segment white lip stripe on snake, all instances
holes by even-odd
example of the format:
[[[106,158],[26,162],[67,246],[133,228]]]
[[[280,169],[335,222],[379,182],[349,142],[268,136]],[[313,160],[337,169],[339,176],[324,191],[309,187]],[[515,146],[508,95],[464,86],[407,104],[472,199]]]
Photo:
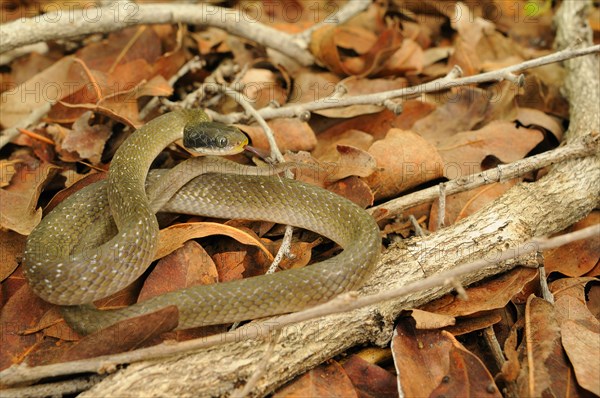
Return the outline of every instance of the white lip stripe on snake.
[[[66,306],[63,313],[69,324],[82,333],[90,333],[121,320],[174,305],[179,309],[179,329],[238,321],[297,311],[327,300],[340,293],[358,287],[373,269],[379,255],[380,241],[378,226],[371,216],[350,201],[323,189],[297,181],[280,178],[247,175],[209,174],[199,176],[186,185],[163,207],[163,211],[227,218],[262,220],[288,224],[316,232],[338,243],[344,250],[337,256],[307,267],[224,283],[196,286],[161,295],[122,309],[99,311],[85,305],[114,293],[136,280],[149,266],[157,247],[158,225],[145,193],[145,180],[152,161],[170,143],[182,137],[184,128],[191,124],[200,125],[209,119],[201,110],[187,110],[168,113],[148,123],[129,137],[117,151],[111,164],[108,180],[85,187],[65,200],[38,224],[28,239],[24,259],[25,274],[34,291],[46,301]],[[117,234],[109,216],[111,212],[118,227]]]

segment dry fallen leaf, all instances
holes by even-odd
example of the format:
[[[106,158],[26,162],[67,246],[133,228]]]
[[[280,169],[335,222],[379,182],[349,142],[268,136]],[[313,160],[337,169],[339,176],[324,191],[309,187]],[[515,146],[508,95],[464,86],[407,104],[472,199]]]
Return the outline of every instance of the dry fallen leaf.
[[[37,201],[45,183],[58,171],[58,167],[48,164],[40,164],[34,161],[29,165],[23,164],[18,170],[11,180],[10,185],[0,189],[0,225],[4,228],[17,232],[23,235],[28,235],[40,221],[42,217],[42,210],[37,207]]]
[[[280,118],[266,122],[273,131],[278,147],[282,153],[289,151],[311,151],[316,145],[316,138],[312,129],[307,123],[303,122],[296,118]],[[252,146],[262,149],[269,149],[269,145],[265,135],[261,128],[256,125],[235,125],[241,130],[249,136]]]
[[[435,387],[441,383],[449,368],[449,359],[448,354],[452,346],[451,340],[442,337],[440,331],[428,330],[416,330],[408,320],[404,319],[397,323],[391,345],[392,351],[398,374],[398,385],[405,397],[422,397],[429,396]]]
[[[520,267],[500,275],[477,286],[469,287],[465,289],[469,298],[468,300],[462,300],[453,295],[446,295],[419,308],[425,311],[441,314],[455,316],[461,316],[470,315],[479,312],[492,310],[502,308],[510,301],[513,296],[519,292],[526,283],[536,277],[538,271],[530,268]]]
[[[524,396],[544,396],[548,394],[555,396],[573,396],[577,394],[576,385],[573,381],[573,372],[567,360],[561,343],[560,328],[556,319],[553,305],[542,299],[531,296],[527,303],[525,317],[525,335],[523,343],[526,348],[526,357],[521,364],[522,369],[517,382],[520,394]]]
[[[319,366],[309,371],[281,388],[273,394],[273,398],[302,397],[310,396],[319,397],[338,397],[357,398],[359,397],[350,379],[340,364],[335,361],[331,360],[326,363]]]
[[[506,164],[523,158],[539,143],[544,139],[543,134],[537,130],[515,127],[514,123],[508,122],[493,122],[478,130],[459,133],[447,139],[440,141],[437,149],[444,162],[444,174],[447,178],[452,179],[483,171],[482,163],[487,156],[493,155]]]
[[[74,59],[72,56],[65,56],[51,66],[41,71],[30,79],[11,90],[4,91],[0,97],[0,102],[2,105],[0,111],[0,124],[5,128],[11,127],[28,116],[36,109],[47,104],[50,101],[57,101],[86,83],[79,80],[69,79],[69,71]],[[28,94],[34,90],[33,95]]]
[[[13,273],[19,264],[19,260],[22,259],[22,255],[25,247],[26,237],[13,231],[0,229],[0,251],[1,255],[0,260],[0,282],[4,281],[7,278]]]
[[[375,159],[380,170],[374,173],[365,180],[375,193],[375,199],[378,200],[396,196],[402,192],[421,184],[442,177],[442,160],[439,156],[436,149],[419,136],[411,131],[407,131],[396,129],[390,129],[385,139],[375,142],[368,151]]]
[[[30,367],[78,360],[127,351],[155,344],[159,335],[175,328],[178,322],[178,310],[176,306],[168,306],[157,311],[140,316],[124,320],[83,338],[70,344],[64,344],[56,348],[52,348],[37,351],[27,357],[27,363]]]
[[[84,113],[73,123],[72,130],[64,128],[59,125],[50,125],[47,129],[48,133],[53,137],[57,145],[57,152],[63,161],[74,162],[87,159],[93,164],[96,165],[100,163],[105,144],[112,132],[106,125],[90,125],[90,121],[93,116],[92,112],[88,111]]]
[[[259,247],[264,252],[270,254],[267,248],[258,240],[253,236],[244,231],[223,224],[208,222],[203,222],[199,223],[193,223],[177,224],[159,231],[159,247],[155,256],[156,259],[163,257],[180,247],[188,240],[200,238],[215,235],[225,235],[234,239],[243,244],[251,245]]]
[[[186,241],[183,246],[166,256],[160,260],[146,279],[139,296],[138,301],[143,301],[156,296],[172,291],[196,285],[202,285],[216,283],[218,282],[218,274],[215,266],[210,257],[202,247],[196,241]]]
[[[0,321],[3,326],[2,333],[2,350],[0,350],[0,369],[4,369],[15,363],[20,363],[28,353],[32,350],[34,346],[39,346],[43,340],[41,334],[23,334],[29,328],[35,326],[44,313],[50,309],[52,305],[44,301],[34,294],[29,285],[23,285],[17,292],[12,295],[0,313]]]
[[[344,370],[352,382],[360,397],[388,397],[392,398],[398,396],[397,384],[395,375],[377,365],[368,362],[357,355],[353,355],[342,363]]]
[[[559,272],[565,275],[575,277],[582,276],[594,268],[600,259],[600,241],[596,236],[588,239],[575,241],[554,249],[546,250],[544,256],[545,267],[548,274],[552,272]],[[584,219],[572,225],[564,232],[573,232],[593,225],[600,224],[600,211],[593,211]]]
[[[455,317],[426,311],[419,309],[412,309],[411,312],[411,317],[415,320],[415,324],[417,329],[440,329],[446,326],[454,325],[456,321]]]
[[[446,332],[441,332],[444,337],[450,339],[453,345],[449,353],[449,370],[443,381],[432,391],[431,396],[436,397],[442,396],[469,397],[480,397],[484,396],[501,398],[502,395],[496,385],[492,376],[479,358],[467,350],[450,334]]]

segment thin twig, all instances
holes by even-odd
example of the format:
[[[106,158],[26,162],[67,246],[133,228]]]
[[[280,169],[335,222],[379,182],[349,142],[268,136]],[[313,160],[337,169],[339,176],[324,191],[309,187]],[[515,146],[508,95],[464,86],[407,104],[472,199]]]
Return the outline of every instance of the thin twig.
[[[420,225],[418,221],[414,215],[412,214],[410,214],[408,218],[411,223],[412,224],[415,231],[415,235],[419,237],[423,237],[427,235],[426,234]]]
[[[504,68],[493,71],[465,77],[457,77],[456,69],[444,77],[421,85],[371,94],[351,96],[339,98],[325,98],[301,104],[291,104],[277,108],[264,108],[258,111],[263,118],[267,120],[278,118],[306,117],[306,114],[314,111],[328,109],[344,107],[352,105],[382,104],[387,100],[396,98],[409,97],[425,93],[435,92],[465,85],[494,82],[505,80],[507,73],[517,73],[525,70],[590,54],[600,52],[600,44],[583,48],[570,48]],[[231,113],[227,115],[222,115],[214,119],[226,123],[235,123],[244,119],[245,115],[241,113]]]
[[[498,369],[502,369],[503,366],[506,361],[500,345],[497,339],[493,326],[489,326],[484,329],[483,335],[484,339],[487,344]]]
[[[559,147],[553,150],[507,164],[499,165],[495,168],[455,179],[445,182],[446,188],[446,195],[449,195],[470,190],[488,184],[505,181],[517,177],[522,176],[532,171],[570,159],[584,157],[596,153],[600,142],[600,133],[592,133],[583,139],[579,139],[564,146]],[[437,198],[439,194],[439,189],[436,185],[398,198],[366,210],[374,215],[381,215],[377,218],[386,218],[398,215],[410,207],[431,201]]]
[[[441,229],[445,226],[446,200],[447,195],[446,192],[446,183],[440,183],[438,186],[439,193],[438,200],[438,215],[436,231]]]
[[[201,69],[205,64],[198,56],[194,56],[179,69],[176,74],[171,77],[168,81],[169,84],[172,88],[178,80],[182,77],[189,72],[194,70]],[[153,97],[142,109],[139,113],[139,119],[144,120],[153,109],[157,107],[160,103],[160,97]]]
[[[0,379],[6,386],[42,378],[87,372],[99,372],[114,368],[119,364],[166,357],[184,353],[198,349],[225,343],[264,336],[265,331],[270,332],[281,329],[291,324],[317,318],[323,316],[361,308],[384,301],[409,295],[409,294],[445,285],[448,281],[494,265],[500,262],[524,256],[531,253],[558,247],[571,242],[600,235],[600,225],[595,225],[575,232],[551,238],[534,238],[512,249],[508,249],[492,260],[484,258],[468,263],[410,284],[368,296],[358,297],[355,292],[349,292],[341,295],[326,303],[295,313],[277,317],[275,323],[271,320],[255,322],[241,328],[235,333],[220,334],[198,339],[177,343],[162,344],[129,352],[57,364],[34,367],[29,367],[25,364],[15,365],[1,372]]]

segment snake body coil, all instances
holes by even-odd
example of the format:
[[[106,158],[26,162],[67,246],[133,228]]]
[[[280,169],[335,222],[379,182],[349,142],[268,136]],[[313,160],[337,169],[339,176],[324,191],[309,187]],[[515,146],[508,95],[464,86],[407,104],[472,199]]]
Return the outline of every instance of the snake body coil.
[[[310,230],[330,238],[345,249],[340,255],[304,268],[224,283],[192,287],[162,295],[122,309],[101,312],[88,306],[79,306],[107,296],[129,285],[145,271],[156,252],[158,229],[157,221],[146,196],[145,182],[151,163],[164,147],[182,137],[183,131],[191,126],[198,127],[209,120],[203,111],[175,111],[157,118],[135,132],[119,149],[113,159],[108,179],[88,186],[65,200],[44,219],[28,238],[24,260],[25,274],[34,291],[46,301],[67,306],[63,312],[69,323],[79,332],[90,333],[121,320],[173,305],[179,308],[179,330],[202,325],[221,324],[296,311],[326,300],[344,291],[357,287],[371,271],[378,258],[380,241],[378,228],[372,217],[350,201],[320,188],[292,180],[260,176],[225,174],[207,174],[199,176],[187,184],[163,207],[163,211],[227,218],[239,218],[283,223]]]

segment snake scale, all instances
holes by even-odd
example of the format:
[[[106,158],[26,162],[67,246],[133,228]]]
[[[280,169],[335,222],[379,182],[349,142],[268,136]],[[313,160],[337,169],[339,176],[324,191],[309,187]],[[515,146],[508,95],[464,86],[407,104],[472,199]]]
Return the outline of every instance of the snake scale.
[[[157,248],[158,222],[145,190],[146,177],[154,159],[166,146],[183,136],[185,131],[200,131],[207,126],[208,118],[202,110],[181,110],[165,114],[149,122],[129,137],[115,153],[107,179],[90,185],[70,196],[45,217],[29,236],[24,255],[25,274],[33,291],[46,301],[64,306],[63,314],[70,325],[83,334],[94,332],[118,321],[173,305],[179,308],[179,330],[204,325],[228,323],[296,311],[327,300],[340,293],[357,287],[373,269],[379,254],[381,242],[377,225],[371,216],[350,201],[323,189],[294,180],[258,175],[209,173],[200,175],[186,184],[162,207],[161,211],[217,217],[268,221],[287,224],[313,231],[334,241],[344,249],[339,255],[307,267],[229,282],[191,287],[155,297],[122,309],[100,311],[88,304],[122,289],[140,277],[150,264]]]

